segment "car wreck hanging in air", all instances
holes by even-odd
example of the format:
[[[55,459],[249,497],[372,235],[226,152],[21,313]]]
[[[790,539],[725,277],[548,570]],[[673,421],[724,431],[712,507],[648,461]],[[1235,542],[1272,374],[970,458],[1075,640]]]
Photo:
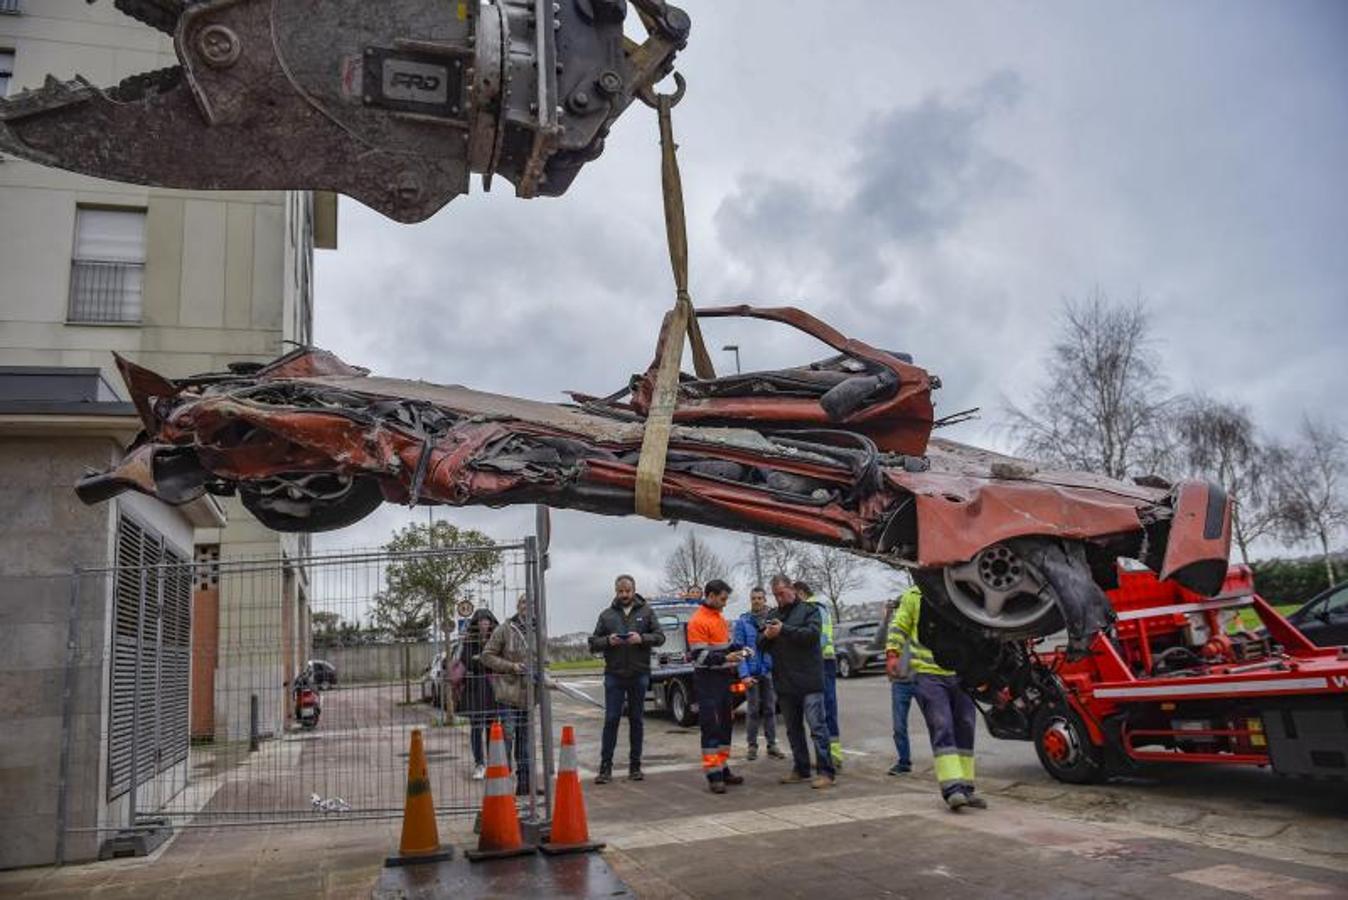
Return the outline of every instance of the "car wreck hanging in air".
[[[698,316],[762,318],[795,327],[831,346],[836,355],[808,366],[703,379],[682,375],[660,495],[664,518],[841,547],[913,572],[936,616],[923,616],[924,639],[946,664],[974,674],[1001,643],[1067,628],[1072,648],[1082,649],[1112,618],[1102,589],[1112,586],[1118,557],[1130,557],[1195,591],[1214,593],[1227,570],[1231,507],[1221,488],[1202,482],[1135,484],[1083,472],[1058,471],[930,435],[935,426],[931,394],[940,381],[903,355],[845,337],[799,309],[733,307],[699,310]],[[260,521],[276,530],[312,532],[344,527],[384,503],[505,506],[532,503],[617,516],[632,514],[653,367],[609,398],[573,393],[574,404],[549,403],[373,375],[322,350],[303,347],[264,365],[237,364],[229,372],[169,380],[119,357],[118,363],[145,428],[118,467],[83,479],[77,491],[86,502],[100,502],[130,488],[178,504],[209,493],[237,496]]]

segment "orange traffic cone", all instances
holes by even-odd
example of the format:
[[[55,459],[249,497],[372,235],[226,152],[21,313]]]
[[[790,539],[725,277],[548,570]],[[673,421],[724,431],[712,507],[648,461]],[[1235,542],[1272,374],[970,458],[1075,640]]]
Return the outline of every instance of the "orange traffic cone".
[[[493,722],[490,731],[485,793],[481,811],[478,849],[465,851],[465,855],[472,861],[476,861],[529,854],[536,848],[524,844],[515,803],[514,792],[506,753],[503,730],[500,722]]]
[[[404,817],[398,856],[386,858],[386,866],[398,866],[446,860],[452,857],[452,847],[440,848],[434,807],[421,730],[414,729],[411,735]]]
[[[556,780],[555,803],[549,841],[540,845],[540,849],[549,854],[559,854],[592,851],[602,849],[605,845],[601,842],[590,842],[587,819],[579,776],[573,726],[563,726],[559,762]]]

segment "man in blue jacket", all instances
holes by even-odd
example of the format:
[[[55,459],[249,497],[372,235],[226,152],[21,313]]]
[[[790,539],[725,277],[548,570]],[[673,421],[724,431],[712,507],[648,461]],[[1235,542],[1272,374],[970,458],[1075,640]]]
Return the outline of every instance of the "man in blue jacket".
[[[776,697],[773,680],[771,654],[764,652],[754,655],[740,663],[738,673],[746,687],[748,747],[746,759],[755,760],[758,754],[758,736],[760,721],[767,744],[767,755],[781,760],[786,755],[779,749],[776,738]],[[765,623],[768,609],[765,591],[761,586],[755,586],[750,593],[750,610],[739,617],[734,626],[732,639],[735,644],[747,647],[756,647]]]

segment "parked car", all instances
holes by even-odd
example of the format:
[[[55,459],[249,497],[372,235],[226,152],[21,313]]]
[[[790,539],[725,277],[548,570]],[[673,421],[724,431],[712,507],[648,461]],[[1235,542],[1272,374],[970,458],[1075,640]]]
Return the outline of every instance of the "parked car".
[[[882,640],[878,651],[874,645],[882,623],[873,622],[843,622],[835,624],[834,633],[835,652],[838,678],[849,678],[869,670],[884,669],[886,659]]]
[[[442,652],[435,655],[431,662],[421,675],[420,682],[422,702],[429,702],[436,707],[441,707],[444,693],[443,689],[447,677],[446,664],[447,653]]]
[[[310,673],[310,677],[315,687],[320,690],[336,687],[338,683],[336,668],[330,663],[324,660],[310,659],[306,665]]]
[[[1285,618],[1295,626],[1311,641],[1320,646],[1335,646],[1348,645],[1348,581],[1322,592]]]

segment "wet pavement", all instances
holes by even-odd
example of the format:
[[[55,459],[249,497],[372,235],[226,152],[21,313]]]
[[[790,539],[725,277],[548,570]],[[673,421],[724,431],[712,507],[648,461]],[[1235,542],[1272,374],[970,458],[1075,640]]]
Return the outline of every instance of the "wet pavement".
[[[1110,784],[1081,787],[1058,784],[1041,771],[1030,745],[979,737],[979,781],[992,809],[949,814],[938,799],[919,715],[912,716],[916,772],[900,779],[883,774],[895,755],[889,735],[888,686],[883,678],[865,677],[840,684],[846,765],[834,790],[776,783],[787,764],[767,758],[735,763],[747,781],[724,796],[710,795],[698,770],[697,732],[655,717],[647,720],[646,781],[624,780],[626,731],[620,733],[617,781],[601,787],[584,780],[592,836],[609,843],[600,860],[631,894],[642,897],[838,896],[1005,897],[1348,897],[1348,786],[1294,782],[1255,769],[1170,766]],[[398,823],[305,824],[183,831],[151,858],[0,874],[0,895],[44,897],[370,897],[380,879],[382,860],[398,843]],[[601,721],[600,711],[558,696],[555,722],[576,726],[582,768],[594,769]],[[518,896],[520,871],[503,873],[483,864],[475,888],[459,881],[445,895]],[[451,779],[458,795],[470,761],[456,751],[431,760],[432,780]],[[442,818],[441,835],[461,848],[472,845],[470,818]],[[430,710],[404,709],[388,727],[402,733],[408,717],[430,719]],[[598,680],[581,676],[568,679],[595,694]],[[736,724],[736,757],[743,753],[742,725]],[[338,743],[340,718],[334,715],[331,742]],[[322,727],[304,740],[324,741]],[[392,747],[393,736],[375,743]]]

